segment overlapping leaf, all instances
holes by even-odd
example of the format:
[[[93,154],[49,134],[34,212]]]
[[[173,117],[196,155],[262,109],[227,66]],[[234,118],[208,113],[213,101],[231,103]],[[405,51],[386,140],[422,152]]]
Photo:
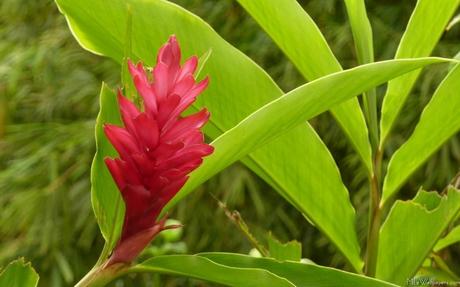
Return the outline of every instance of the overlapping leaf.
[[[398,189],[418,167],[422,164],[450,137],[460,130],[460,118],[457,113],[460,109],[460,99],[459,95],[460,87],[460,65],[456,65],[450,72],[440,85],[439,85],[432,98],[425,108],[413,133],[410,137],[395,153],[390,160],[386,177],[384,182],[382,204],[384,204]]]
[[[437,1],[429,0],[418,0],[398,48],[395,58],[408,58],[429,56],[439,39],[451,17],[459,6],[460,0]],[[382,145],[388,135],[395,120],[421,71],[415,71],[411,73],[390,81],[388,87],[383,103],[382,109],[381,130],[380,144]]]
[[[257,0],[237,0],[251,15],[273,39],[295,65],[306,79],[311,80],[342,70],[341,66],[335,57],[320,31],[314,22],[298,3],[294,0],[273,1]],[[330,109],[333,114],[354,146],[369,171],[372,170],[371,157],[371,151],[369,143],[367,127],[357,99],[352,99]]]
[[[216,141],[216,152],[195,175],[176,200],[191,192],[193,188],[231,163],[251,153],[244,161],[297,208],[312,220],[338,247],[356,270],[361,270],[362,263],[354,226],[355,215],[337,168],[329,152],[309,125],[300,125],[306,120],[366,90],[405,72],[439,60],[421,59],[375,64],[348,71],[319,80],[292,92],[289,97],[283,97],[262,109],[255,117],[251,117]],[[133,0],[131,4],[132,26],[132,56],[143,59],[149,65],[154,64],[154,52],[170,34],[176,34],[181,42],[184,55],[202,54],[211,48],[213,52],[202,72],[211,76],[211,85],[207,93],[202,96],[196,107],[204,105],[212,112],[211,123],[206,130],[209,136],[215,138],[224,131],[228,130],[258,108],[283,94],[266,73],[245,56],[222,39],[202,20],[173,4],[163,1],[147,1]],[[126,7],[124,1],[92,0],[83,0],[76,2],[68,0],[57,0],[77,38],[84,47],[94,52],[104,54],[121,61],[124,53],[123,42],[125,38]],[[263,143],[282,135],[277,139],[264,146]],[[115,224],[107,219],[106,225]],[[119,229],[116,224],[112,230]]]
[[[364,64],[374,62],[374,52],[372,28],[366,12],[365,0],[344,0],[345,3],[353,37],[358,61],[360,64]],[[369,127],[371,141],[373,145],[374,149],[378,146],[378,130],[377,107],[377,97],[375,89],[372,89],[364,93],[363,98],[363,106]]]
[[[201,74],[210,74],[211,84],[207,92],[195,106],[205,105],[212,113],[211,121],[206,130],[207,135],[214,138],[232,127],[256,109],[282,95],[282,92],[264,71],[249,59],[222,39],[202,20],[177,6],[164,1],[132,1],[131,6],[132,23],[131,36],[131,54],[150,65],[154,64],[154,52],[170,34],[176,34],[182,45],[184,55],[200,55],[212,48],[213,52]],[[354,212],[334,161],[323,143],[308,124],[292,130],[285,136],[245,158],[244,162],[275,188],[288,200],[304,213],[308,210],[315,218],[316,224],[330,236],[356,268],[360,268],[359,249],[354,229]],[[56,1],[64,13],[76,37],[83,46],[91,51],[109,56],[118,61],[122,60],[124,54],[125,24],[128,18],[124,1],[83,0],[78,2],[67,0]],[[312,197],[330,207],[327,214],[320,205],[307,204]]]
[[[415,69],[423,65],[440,60],[435,58],[399,60],[375,63],[340,72],[314,81],[302,86],[265,106],[255,112],[218,138],[212,143],[215,148],[214,153],[206,158],[202,166],[194,172],[182,190],[174,200],[179,200],[200,184],[232,163],[267,143],[266,147],[271,147],[270,140],[274,139],[297,127],[312,117],[324,111],[333,104],[347,99],[377,85],[398,74]],[[354,215],[353,209],[349,203],[348,195],[344,186],[341,191],[336,188],[341,185],[338,177],[328,177],[333,173],[335,166],[326,161],[315,162],[316,167],[304,174],[308,180],[299,177],[297,181],[290,183],[292,188],[284,188],[284,190],[312,190],[316,192],[303,192],[289,193],[290,200],[297,208],[303,212],[340,248],[347,247],[341,250],[348,257],[355,267],[362,265],[359,257],[353,257],[359,249],[354,243],[357,235],[346,232],[354,227],[342,225],[353,221]],[[281,172],[292,175],[293,171],[288,168],[278,165],[268,157],[263,157],[260,162]],[[293,150],[292,146],[281,153],[272,153],[273,157],[283,156],[287,153],[292,154],[302,150]],[[305,147],[316,153],[324,149],[324,145],[316,145],[311,144]],[[341,241],[345,236],[354,239],[346,243]],[[299,186],[300,180],[309,185]],[[321,185],[311,185],[312,182],[321,182]],[[257,156],[261,150],[252,153]]]

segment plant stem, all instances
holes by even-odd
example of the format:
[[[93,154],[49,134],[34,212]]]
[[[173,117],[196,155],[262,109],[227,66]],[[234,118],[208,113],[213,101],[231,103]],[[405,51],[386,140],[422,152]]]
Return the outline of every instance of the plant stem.
[[[375,154],[374,167],[374,173],[370,180],[370,199],[369,218],[366,255],[365,274],[369,276],[373,277],[375,276],[378,253],[379,239],[379,235],[381,220],[380,195],[379,190],[379,181],[381,169],[382,152],[379,148]]]
[[[377,108],[376,89],[371,89],[373,90],[368,91],[362,95],[363,102],[365,115],[368,125],[372,150],[377,151],[378,146],[379,142],[378,127]]]
[[[98,267],[95,267],[82,278],[74,287],[100,287],[104,286],[116,278],[126,273],[129,266],[125,264],[114,264],[109,266],[102,265]]]

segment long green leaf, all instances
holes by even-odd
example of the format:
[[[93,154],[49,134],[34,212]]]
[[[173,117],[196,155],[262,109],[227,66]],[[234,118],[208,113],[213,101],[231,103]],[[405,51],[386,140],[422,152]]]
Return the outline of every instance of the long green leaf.
[[[418,0],[417,4],[412,14],[406,29],[399,45],[395,58],[408,58],[429,56],[438,41],[450,19],[458,7],[460,0],[435,1],[431,0]],[[389,133],[397,116],[421,71],[415,71],[411,73],[390,81],[388,87],[383,103],[382,109],[381,128],[380,145],[382,145]]]
[[[360,64],[365,64],[374,62],[374,53],[372,28],[369,20],[367,16],[366,8],[364,0],[345,0],[346,8],[354,40],[357,57]],[[378,130],[377,107],[377,97],[375,89],[372,89],[363,94],[363,100],[365,113],[369,126],[371,139],[374,149],[378,146]]]
[[[398,284],[404,284],[406,280],[414,275],[432,249],[436,242],[460,209],[460,191],[450,188],[446,196],[441,197],[435,192],[430,192],[420,191],[414,199],[410,201],[397,201],[392,208],[387,218],[380,231],[380,236],[376,277],[380,279]]]
[[[252,61],[221,38],[201,19],[173,4],[163,1],[148,1],[132,0],[130,5],[131,23],[131,55],[153,66],[155,57],[154,52],[167,38],[169,34],[176,34],[182,45],[183,55],[201,55],[212,48],[212,55],[208,60],[201,74],[210,74],[211,84],[207,91],[196,104],[195,109],[205,105],[212,113],[211,120],[205,131],[210,138],[215,138],[233,126],[260,107],[282,95],[282,92],[265,72]],[[334,242],[358,271],[362,265],[359,248],[354,228],[354,212],[349,200],[347,191],[340,179],[340,175],[331,155],[312,128],[307,124],[292,130],[282,137],[243,159],[245,163],[304,214],[316,215],[314,221]],[[109,56],[120,62],[123,58],[127,15],[124,1],[92,0],[56,0],[61,10],[65,15],[75,36],[82,46],[91,51]],[[110,226],[103,229],[111,230]],[[324,204],[311,204],[315,202]]]
[[[313,80],[335,72],[341,71],[342,69],[316,24],[297,2],[296,0],[270,1],[261,0],[237,0],[264,29],[290,59],[307,80]],[[350,100],[332,108],[331,111],[341,126],[360,156],[368,170],[372,171],[371,154],[371,149],[369,144],[368,133],[365,121],[357,99]]]
[[[460,226],[457,226],[451,230],[447,235],[439,240],[435,246],[434,249],[435,252],[439,251],[453,244],[460,242]]]
[[[364,0],[344,0],[345,3],[353,37],[355,44],[355,48],[357,55],[358,60],[360,64],[364,64],[369,63],[374,61],[373,37],[371,25],[367,15],[366,8]]]
[[[215,148],[214,153],[206,159],[201,167],[194,172],[182,190],[173,200],[173,204],[189,193],[200,184],[232,163],[242,158],[252,151],[294,128],[311,118],[326,110],[331,106],[378,85],[399,74],[416,69],[426,64],[441,61],[434,58],[426,59],[396,60],[366,65],[327,76],[304,85],[263,107],[218,138],[212,143]],[[300,186],[301,190],[315,190],[315,192],[294,193],[290,194],[292,202],[303,212],[334,242],[349,259],[353,257],[359,249],[355,243],[355,233],[351,234],[347,230],[353,229],[354,210],[349,203],[348,195],[345,188],[337,190],[341,185],[337,181],[336,177],[328,178],[329,173],[322,173],[326,170],[331,170],[331,175],[334,167],[327,162],[314,162],[317,168],[304,175],[313,178],[322,183],[322,186]],[[287,174],[293,172],[273,163],[268,156],[263,161],[264,166],[272,166]],[[315,152],[324,147],[310,145],[305,147]],[[298,151],[289,146],[281,155]],[[352,238],[351,242],[340,242],[345,237]],[[350,261],[361,264],[361,260],[355,257],[357,261]],[[252,154],[258,155],[258,150]],[[312,180],[306,182],[316,182]]]
[[[385,287],[396,286],[389,283],[336,269],[321,266],[313,264],[309,264],[293,262],[282,262],[267,258],[257,258],[244,255],[228,253],[202,253],[198,255],[208,258],[214,262],[228,266],[240,268],[254,268],[267,270],[272,273],[284,278],[288,280],[298,287],[315,287],[330,286],[353,287]]]
[[[103,83],[100,94],[100,110],[96,122],[95,132],[96,142],[96,151],[91,168],[91,195],[93,207],[96,217],[102,233],[106,241],[108,251],[112,250],[117,241],[122,228],[124,209],[124,205],[117,187],[114,182],[104,162],[104,157],[114,157],[119,156],[106,137],[103,131],[103,124],[108,123],[121,125],[121,120],[119,112],[117,96]]]
[[[346,100],[401,74],[414,70],[426,65],[444,61],[439,58],[422,58],[417,59],[393,60],[364,65],[324,77],[304,85],[265,105],[218,138],[212,143],[215,148],[214,153],[206,158],[202,166],[194,172],[187,183],[175,199],[176,201],[190,192],[197,186],[235,161],[241,158],[257,148],[286,133],[300,124],[325,111],[331,106]]]
[[[382,206],[388,200],[418,167],[422,164],[450,137],[460,130],[460,118],[457,113],[460,109],[460,99],[459,95],[460,87],[460,65],[457,65],[446,77],[435,92],[431,100],[425,108],[415,129],[411,136],[395,153],[390,160],[386,177],[384,182],[383,191]]]
[[[296,286],[286,279],[265,270],[258,268],[239,268],[231,266],[227,266],[214,262],[207,258],[195,255],[170,255],[168,256],[159,256],[148,260],[131,268],[131,272],[149,272],[169,274],[190,277],[208,281],[229,286],[242,287],[256,287],[260,286],[275,287],[292,287]]]
[[[12,262],[3,270],[0,269],[0,286],[5,287],[33,287],[37,286],[39,280],[39,276],[32,267],[30,263],[25,263],[24,259],[19,259]]]

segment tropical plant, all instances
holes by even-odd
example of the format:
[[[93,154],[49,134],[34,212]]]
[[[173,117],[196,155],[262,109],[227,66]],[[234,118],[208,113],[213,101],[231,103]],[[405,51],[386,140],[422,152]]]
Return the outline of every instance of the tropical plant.
[[[390,286],[403,284],[419,271],[430,272],[430,276],[455,280],[456,276],[436,253],[458,239],[457,228],[440,240],[456,220],[460,209],[460,194],[457,177],[441,193],[419,190],[412,200],[394,202],[394,197],[411,175],[449,138],[459,130],[460,124],[455,112],[460,105],[458,98],[460,66],[454,61],[445,69],[449,71],[432,96],[410,137],[391,155],[387,168],[383,165],[387,140],[398,115],[422,68],[426,65],[450,61],[442,58],[422,58],[429,56],[459,4],[456,0],[439,3],[427,0],[419,0],[400,43],[394,60],[374,63],[372,32],[363,1],[345,1],[360,66],[343,71],[316,25],[296,1],[286,1],[280,6],[275,1],[238,1],[264,29],[309,82],[283,95],[282,91],[261,68],[221,38],[202,20],[180,7],[165,1],[109,1],[83,1],[57,0],[58,4],[80,44],[90,51],[108,56],[122,64],[122,70],[126,71],[126,58],[140,60],[152,67],[155,62],[151,51],[160,46],[170,34],[175,34],[181,42],[185,55],[202,55],[203,67],[199,67],[200,75],[208,74],[212,82],[207,92],[193,105],[192,111],[204,106],[213,113],[209,124],[204,130],[215,150],[191,176],[185,185],[166,208],[170,208],[202,183],[235,161],[240,160],[269,184],[294,207],[327,236],[348,261],[347,272],[298,261],[298,256],[281,257],[272,247],[264,256],[291,261],[224,253],[204,253],[196,255],[156,256],[134,266],[123,261],[116,265],[105,264],[120,237],[123,220],[118,192],[102,161],[104,157],[113,153],[101,131],[102,123],[119,121],[118,108],[114,92],[104,85],[101,92],[101,108],[96,134],[98,149],[92,167],[92,195],[94,211],[106,243],[100,258],[95,267],[80,284],[103,284],[123,274],[137,272],[150,272],[183,275],[234,286],[315,286],[323,284],[346,286]],[[355,228],[356,215],[338,169],[328,149],[307,121],[327,110],[331,110],[360,159],[369,179],[369,216],[368,233],[363,257]],[[379,114],[376,86],[390,81]],[[123,78],[125,92],[129,95],[133,88],[125,72]],[[293,248],[273,244],[285,252]],[[355,97],[362,93],[361,103]]]

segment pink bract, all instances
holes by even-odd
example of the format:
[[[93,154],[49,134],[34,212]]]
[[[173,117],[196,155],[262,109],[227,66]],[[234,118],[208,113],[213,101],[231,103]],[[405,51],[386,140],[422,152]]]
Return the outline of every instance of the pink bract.
[[[202,162],[202,158],[212,153],[213,147],[205,143],[203,133],[199,130],[208,120],[210,115],[206,108],[190,116],[182,117],[181,113],[188,108],[208,85],[208,78],[196,83],[194,75],[198,62],[197,56],[192,56],[181,66],[181,51],[175,36],[171,36],[166,44],[160,48],[157,58],[157,63],[152,72],[153,82],[149,78],[141,62],[136,65],[128,60],[129,70],[136,88],[143,101],[143,110],[139,109],[119,91],[118,100],[124,128],[106,123],[104,130],[107,137],[119,154],[119,158],[106,158],[105,162],[121,193],[126,207],[125,217],[121,237],[109,261],[110,264],[121,262],[130,263],[149,243],[157,233],[166,228],[163,220],[157,219],[164,206],[168,203],[187,181],[189,173],[198,167]]]

